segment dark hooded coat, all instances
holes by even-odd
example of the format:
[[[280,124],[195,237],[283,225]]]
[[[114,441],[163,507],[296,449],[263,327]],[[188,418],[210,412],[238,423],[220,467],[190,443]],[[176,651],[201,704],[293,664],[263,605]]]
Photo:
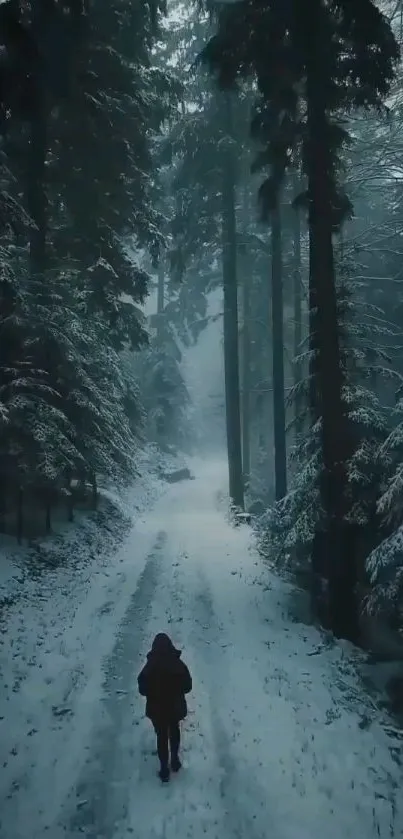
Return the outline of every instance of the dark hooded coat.
[[[138,685],[140,694],[146,697],[146,716],[156,725],[172,722],[179,722],[187,716],[187,705],[185,695],[192,690],[192,681],[190,673],[187,667],[181,659],[181,652],[176,649],[168,636],[162,633],[154,639],[151,651],[147,654],[147,663],[138,677]]]

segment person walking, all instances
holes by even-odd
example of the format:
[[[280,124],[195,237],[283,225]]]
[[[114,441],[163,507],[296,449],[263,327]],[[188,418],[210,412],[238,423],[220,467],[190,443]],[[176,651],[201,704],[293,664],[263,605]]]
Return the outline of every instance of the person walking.
[[[154,639],[151,650],[147,655],[147,662],[138,677],[138,686],[140,695],[146,697],[146,715],[153,724],[157,739],[157,751],[160,763],[159,778],[164,782],[168,782],[170,778],[170,769],[174,772],[178,772],[182,765],[179,757],[180,741],[180,723],[187,715],[187,707],[186,696],[192,689],[192,678],[188,668],[181,658],[181,651],[177,650],[168,635],[164,633],[158,633]]]

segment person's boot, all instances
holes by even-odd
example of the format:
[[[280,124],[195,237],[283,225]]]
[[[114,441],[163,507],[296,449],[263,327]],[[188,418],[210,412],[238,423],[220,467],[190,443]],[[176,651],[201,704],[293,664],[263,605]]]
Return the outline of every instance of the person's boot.
[[[168,782],[170,778],[170,772],[168,767],[162,766],[158,774],[161,781],[164,783]]]
[[[171,760],[171,768],[174,773],[175,773],[179,772],[182,766],[182,764],[180,760],[178,755],[174,755]]]

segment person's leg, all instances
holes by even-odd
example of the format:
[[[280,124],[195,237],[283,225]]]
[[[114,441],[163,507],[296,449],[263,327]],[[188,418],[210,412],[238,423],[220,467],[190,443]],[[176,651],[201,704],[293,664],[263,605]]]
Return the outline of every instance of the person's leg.
[[[180,723],[175,721],[170,724],[169,731],[169,735],[171,758],[171,767],[173,771],[177,772],[181,767],[181,763],[179,758],[180,738]]]
[[[169,777],[169,760],[168,737],[169,732],[167,725],[159,725],[155,727],[157,739],[157,751],[161,766],[160,773],[161,780],[167,780]]]

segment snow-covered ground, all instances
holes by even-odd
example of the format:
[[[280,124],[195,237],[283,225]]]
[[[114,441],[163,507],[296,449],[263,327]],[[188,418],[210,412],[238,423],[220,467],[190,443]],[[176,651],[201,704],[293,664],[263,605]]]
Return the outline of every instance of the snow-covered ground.
[[[227,481],[224,463],[194,462],[195,481],[170,486],[151,508],[135,518],[132,529],[117,554],[82,586],[66,580],[61,593],[56,570],[52,582],[55,603],[71,600],[71,610],[54,608],[54,625],[46,622],[51,610],[49,592],[44,593],[43,613],[46,625],[41,628],[41,606],[28,599],[5,630],[2,669],[6,666],[6,682],[17,679],[20,666],[25,677],[16,692],[10,691],[1,706],[0,739],[2,754],[0,834],[5,839],[57,839],[87,836],[91,839],[175,839],[185,837],[217,839],[323,839],[398,837],[403,835],[402,741],[391,731],[361,689],[347,644],[327,647],[316,630],[289,620],[289,587],[260,562],[248,526],[230,527],[219,496]],[[193,674],[194,690],[189,699],[190,714],[183,727],[184,771],[164,787],[158,780],[152,728],[144,717],[143,701],[136,693],[136,677],[155,632],[169,631]],[[12,658],[13,639],[19,631],[20,621],[27,650]]]

